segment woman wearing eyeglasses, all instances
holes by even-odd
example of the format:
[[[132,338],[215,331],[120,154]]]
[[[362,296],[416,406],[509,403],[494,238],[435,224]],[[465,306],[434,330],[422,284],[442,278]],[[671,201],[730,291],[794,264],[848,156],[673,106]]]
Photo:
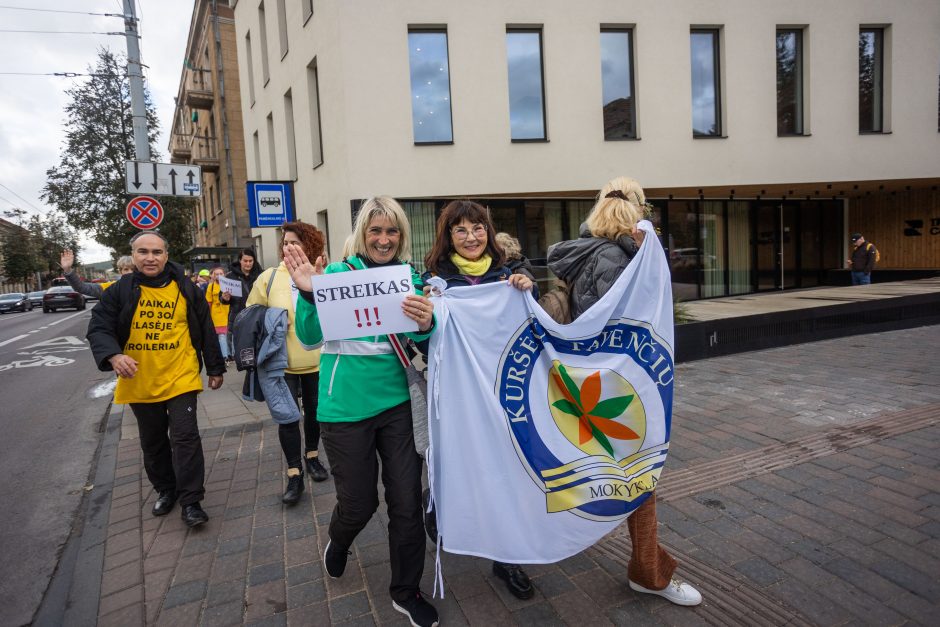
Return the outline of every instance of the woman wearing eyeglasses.
[[[421,279],[426,283],[430,277],[439,277],[445,280],[448,288],[506,281],[518,290],[533,290],[533,280],[524,274],[513,274],[506,265],[505,253],[495,239],[495,230],[488,209],[471,200],[453,201],[444,207],[437,222],[435,243],[425,259],[427,270]],[[493,573],[505,581],[510,592],[519,599],[527,599],[533,597],[534,589],[529,578],[520,565],[493,561]],[[436,526],[432,519],[427,526]]]

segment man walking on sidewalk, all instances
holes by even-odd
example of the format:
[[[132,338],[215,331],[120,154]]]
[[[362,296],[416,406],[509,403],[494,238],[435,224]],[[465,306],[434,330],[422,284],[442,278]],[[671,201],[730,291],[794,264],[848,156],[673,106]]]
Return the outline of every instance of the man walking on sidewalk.
[[[163,516],[171,511],[176,501],[180,501],[182,518],[187,526],[194,527],[209,521],[200,505],[204,492],[204,458],[196,417],[196,394],[203,390],[200,373],[204,359],[211,390],[221,388],[225,366],[203,293],[186,278],[182,266],[168,261],[168,242],[160,233],[144,231],[131,238],[132,255],[136,269],[105,291],[93,311],[87,334],[96,363],[101,371],[113,370],[119,376],[114,396],[114,403],[129,404],[137,420],[146,473],[158,496],[152,511],[154,516]]]
[[[861,233],[854,233],[851,237],[851,241],[854,248],[848,261],[851,272],[852,285],[869,285],[871,282],[871,273],[876,262],[877,253],[873,245],[867,242]]]

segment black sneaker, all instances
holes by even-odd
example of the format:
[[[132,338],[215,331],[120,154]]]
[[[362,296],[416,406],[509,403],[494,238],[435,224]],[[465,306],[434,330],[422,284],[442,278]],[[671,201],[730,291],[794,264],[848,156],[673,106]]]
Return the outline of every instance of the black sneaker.
[[[297,503],[305,489],[303,474],[288,477],[287,487],[282,497],[282,502],[288,505],[293,505]]]
[[[344,548],[337,544],[335,546],[330,539],[324,552],[323,562],[325,570],[330,577],[336,579],[342,576],[346,568],[348,557],[351,553],[348,549]]]
[[[423,597],[420,592],[416,592],[414,596],[406,601],[399,602],[393,600],[393,608],[409,617],[410,622],[413,627],[436,627],[439,623],[438,613],[434,606],[427,602]]]
[[[307,470],[312,480],[316,482],[321,482],[327,480],[329,475],[327,469],[322,464],[316,456],[312,458],[307,458],[306,461]]]

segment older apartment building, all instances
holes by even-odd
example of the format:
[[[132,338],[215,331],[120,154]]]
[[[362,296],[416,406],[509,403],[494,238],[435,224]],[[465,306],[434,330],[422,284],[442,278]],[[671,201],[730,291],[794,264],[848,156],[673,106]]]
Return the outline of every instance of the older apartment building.
[[[520,238],[525,253],[538,264],[550,243],[575,236],[599,186],[616,175],[633,176],[646,188],[671,261],[676,294],[689,299],[816,285],[834,280],[846,257],[849,232],[862,231],[882,252],[880,268],[910,271],[940,267],[940,148],[938,91],[940,3],[930,0],[849,0],[773,2],[769,0],[676,1],[664,3],[622,1],[502,0],[236,0],[234,8],[249,179],[294,181],[299,217],[327,231],[333,256],[338,255],[360,199],[384,193],[400,199],[411,217],[418,262],[430,246],[436,212],[449,198],[470,197],[489,205],[498,227]],[[276,260],[276,229],[254,229],[267,265]]]
[[[245,191],[246,173],[239,78],[235,39],[235,29],[232,9],[226,1],[196,0],[194,7],[177,96],[169,147],[172,162],[201,165],[203,195],[194,210],[192,227],[194,247],[244,247],[252,244]]]

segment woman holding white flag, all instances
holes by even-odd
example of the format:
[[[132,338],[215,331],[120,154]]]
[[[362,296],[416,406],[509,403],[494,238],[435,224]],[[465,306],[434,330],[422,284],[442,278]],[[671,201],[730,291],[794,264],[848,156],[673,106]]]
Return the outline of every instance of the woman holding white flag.
[[[327,575],[335,579],[343,575],[353,541],[378,508],[377,483],[380,459],[388,513],[389,551],[392,570],[389,589],[394,609],[408,616],[413,626],[430,627],[439,623],[436,609],[422,597],[418,586],[423,572],[426,546],[421,511],[421,459],[415,448],[410,396],[406,371],[395,352],[396,336],[379,335],[322,343],[318,417],[335,482],[337,499],[329,527],[329,541],[322,557]],[[410,227],[404,211],[394,199],[384,196],[367,199],[361,206],[352,233],[344,250],[346,258],[325,268],[322,256],[311,263],[299,246],[286,246],[283,259],[301,293],[296,306],[296,332],[303,344],[319,345],[324,337],[312,293],[312,276],[406,264],[410,258]],[[417,272],[412,269],[411,278],[417,294],[408,295],[402,304],[402,312],[417,323],[419,332],[401,334],[417,342],[429,338],[433,325],[433,304],[421,294],[422,284]]]
[[[506,256],[496,239],[496,232],[488,209],[475,202],[467,200],[457,200],[450,203],[443,208],[437,222],[435,243],[425,259],[425,264],[428,270],[421,278],[426,282],[432,277],[439,277],[447,282],[447,288],[493,283],[505,280],[515,288],[524,291],[533,289],[534,283],[530,277],[521,273],[514,274],[505,264]],[[534,594],[534,589],[528,576],[520,565],[494,561],[492,565],[493,573],[505,582],[510,593],[521,599],[530,599]]]
[[[637,223],[643,218],[646,200],[642,187],[634,179],[619,177],[610,181],[600,190],[597,201],[580,230],[580,238],[555,244],[548,249],[548,268],[569,285],[571,318],[575,320],[597,302],[611,287],[637,253],[644,233],[637,229]],[[702,596],[694,587],[673,577],[678,562],[658,544],[654,491],[645,502],[628,517],[628,525],[633,549],[628,569],[629,585],[635,591],[658,595],[678,605],[691,606],[701,604]]]

